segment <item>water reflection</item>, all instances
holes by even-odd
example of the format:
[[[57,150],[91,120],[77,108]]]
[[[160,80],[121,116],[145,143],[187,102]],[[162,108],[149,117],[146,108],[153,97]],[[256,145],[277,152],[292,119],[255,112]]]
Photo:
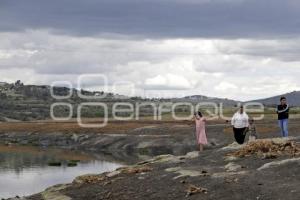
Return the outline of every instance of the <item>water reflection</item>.
[[[21,196],[32,194],[40,192],[50,186],[57,184],[71,182],[76,176],[93,173],[100,173],[113,170],[123,165],[111,160],[103,159],[79,152],[73,152],[64,150],[50,149],[44,149],[32,147],[17,147],[0,146],[0,198],[6,198],[16,196],[16,195]],[[76,160],[81,161],[74,167],[67,167],[66,163],[70,160]],[[47,165],[52,161],[64,163],[59,167],[52,167]]]

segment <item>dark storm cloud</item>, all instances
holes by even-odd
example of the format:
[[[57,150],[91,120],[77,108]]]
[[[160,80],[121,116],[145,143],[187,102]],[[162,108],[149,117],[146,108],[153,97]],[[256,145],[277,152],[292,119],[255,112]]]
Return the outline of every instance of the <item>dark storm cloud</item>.
[[[50,29],[59,33],[87,36],[102,34],[115,34],[156,38],[185,37],[205,37],[230,38],[243,37],[241,38],[292,36],[298,35],[300,30],[300,3],[296,0],[211,0],[110,0],[53,0],[49,1],[43,0],[0,0],[0,31],[22,31],[28,29]]]

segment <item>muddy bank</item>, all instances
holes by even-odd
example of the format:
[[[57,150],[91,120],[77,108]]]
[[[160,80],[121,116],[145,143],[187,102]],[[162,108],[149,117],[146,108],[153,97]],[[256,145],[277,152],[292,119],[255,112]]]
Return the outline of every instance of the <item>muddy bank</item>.
[[[183,156],[165,155],[156,157],[150,160],[142,162],[133,166],[118,169],[115,171],[97,175],[89,175],[78,177],[70,184],[54,186],[40,193],[29,197],[23,198],[25,200],[48,200],[52,199],[69,200],[91,199],[96,200],[101,200],[108,199],[112,200],[141,199],[158,199],[171,200],[176,199],[180,200],[185,199],[223,199],[227,200],[254,199],[275,200],[279,199],[296,200],[300,198],[299,184],[300,150],[299,138],[293,138],[291,141],[283,139],[261,140],[243,146],[235,145],[231,145],[221,148],[208,150],[202,153],[195,152],[191,152]]]
[[[116,157],[123,159],[133,155],[138,155],[143,159],[147,159],[151,156],[154,156],[164,154],[183,155],[198,148],[197,147],[195,141],[194,129],[193,125],[175,124],[152,124],[127,130],[116,130],[105,133],[90,132],[80,133],[76,133],[60,131],[56,132],[49,132],[45,131],[41,132],[24,131],[12,132],[4,132],[0,133],[0,142],[8,145],[13,144],[49,147],[55,147],[96,152],[106,152],[112,154]],[[209,126],[207,131],[209,132],[209,144],[206,148],[212,148],[224,145],[232,138],[223,133],[224,126]]]
[[[198,149],[196,145],[194,131],[195,133],[193,122],[170,122],[148,121],[137,121],[135,122],[117,122],[109,123],[108,126],[100,129],[85,129],[78,127],[77,123],[4,123],[0,124],[0,143],[10,145],[10,144],[25,145],[47,147],[53,147],[87,151],[101,155],[109,154],[119,160],[128,160],[132,163],[142,160],[148,159],[154,156],[163,154],[182,155],[194,150]],[[233,142],[232,129],[229,124],[218,124],[215,122],[210,122],[207,127],[207,134],[209,143],[206,148],[208,149],[219,148]],[[278,131],[277,124],[268,122],[261,122],[258,126],[259,138],[269,138],[279,136]],[[290,135],[296,135],[300,131],[299,127],[296,123],[290,125]]]
[[[52,130],[46,131],[17,131],[0,133],[0,141],[5,144],[32,145],[47,147],[55,147],[89,151],[101,156],[108,154],[118,160],[125,160],[130,163],[141,163],[109,173],[79,177],[75,179],[73,183],[51,187],[43,192],[23,199],[38,200],[49,199],[79,199],[123,199],[216,199],[299,199],[299,192],[296,187],[299,183],[299,154],[293,154],[290,143],[286,145],[284,140],[280,141],[283,145],[278,149],[273,150],[273,143],[266,143],[265,147],[251,145],[247,148],[240,152],[241,146],[230,145],[233,141],[231,129],[228,125],[220,124],[208,124],[207,129],[209,144],[204,152],[200,154],[193,152],[197,147],[195,143],[194,128],[192,124],[160,123],[143,124],[145,123],[125,128],[111,129],[107,132],[91,131],[80,132]],[[276,124],[260,124],[258,128],[261,138],[270,138],[278,135]],[[292,125],[290,134],[297,137],[299,127]],[[299,139],[294,139],[293,145],[299,145]],[[156,158],[152,158],[157,155],[163,155]],[[261,152],[256,152],[257,148]],[[283,151],[288,153],[279,153]]]

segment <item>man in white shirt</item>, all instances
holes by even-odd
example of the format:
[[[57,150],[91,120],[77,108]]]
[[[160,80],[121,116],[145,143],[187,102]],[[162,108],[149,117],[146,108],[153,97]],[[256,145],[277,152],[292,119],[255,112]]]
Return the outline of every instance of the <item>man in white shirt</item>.
[[[234,135],[235,139],[237,143],[242,144],[244,143],[247,129],[249,126],[249,117],[245,111],[243,106],[241,106],[238,112],[236,112],[232,118],[231,123],[233,127]]]

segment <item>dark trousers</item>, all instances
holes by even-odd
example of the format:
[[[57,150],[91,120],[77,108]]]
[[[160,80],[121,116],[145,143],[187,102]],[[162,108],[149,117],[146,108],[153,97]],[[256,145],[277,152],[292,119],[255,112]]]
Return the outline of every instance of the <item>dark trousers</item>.
[[[233,128],[234,135],[235,139],[238,144],[243,144],[245,140],[246,133],[246,129],[248,128],[244,127],[246,128]]]

